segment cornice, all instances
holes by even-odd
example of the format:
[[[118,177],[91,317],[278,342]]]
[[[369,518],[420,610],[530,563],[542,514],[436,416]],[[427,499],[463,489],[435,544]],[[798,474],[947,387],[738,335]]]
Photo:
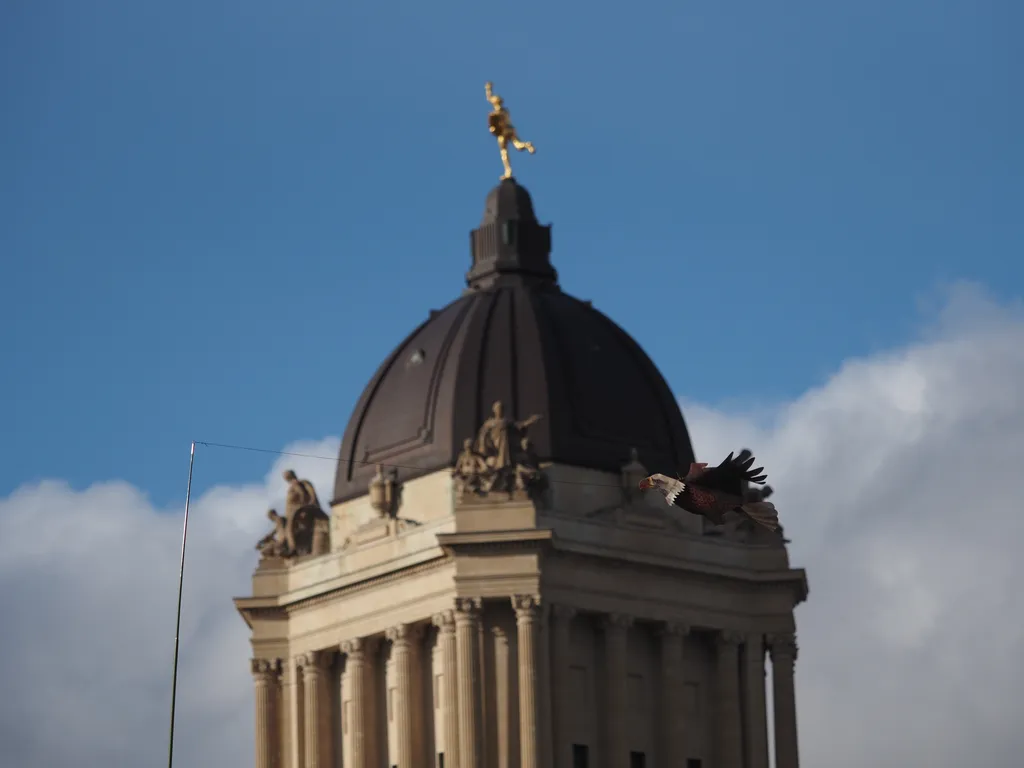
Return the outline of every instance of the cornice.
[[[381,574],[335,588],[316,595],[296,600],[288,601],[288,594],[275,598],[234,598],[236,608],[242,615],[251,630],[253,618],[276,620],[285,620],[294,612],[311,608],[336,599],[344,595],[356,594],[370,590],[385,584],[426,574],[439,569],[451,563],[451,559],[445,555],[413,566]]]
[[[794,594],[794,607],[806,599],[808,590],[806,572],[803,568],[764,572],[716,567],[708,568],[696,567],[692,561],[679,561],[673,564],[648,559],[623,561],[598,554],[577,549],[557,549],[552,556],[569,561],[580,561],[606,569],[612,564],[622,569],[626,568],[658,574],[685,574],[688,578],[705,583],[720,584],[724,582],[741,583],[745,588],[761,591],[776,591],[781,588],[792,589]]]
[[[599,548],[557,538],[552,529],[463,532],[436,534],[443,555],[397,570],[379,574],[333,588],[319,594],[290,601],[288,594],[277,597],[235,597],[235,606],[251,630],[254,620],[286,620],[292,613],[312,608],[344,596],[378,588],[382,585],[423,575],[450,565],[459,554],[521,550],[546,551],[548,557],[585,563],[602,568],[633,569],[650,573],[682,575],[704,583],[740,583],[744,588],[762,592],[789,590],[793,595],[795,607],[807,599],[809,591],[805,568],[792,568],[782,571],[754,571],[689,560],[670,560],[660,556],[652,557],[641,552]],[[633,555],[624,560],[623,554]]]
[[[550,548],[556,537],[551,529],[534,529],[529,530],[490,531],[437,534],[438,543],[448,557],[454,557],[461,553],[473,553],[489,550],[503,550],[526,549],[534,550]]]
[[[253,627],[253,621],[257,616],[262,619],[277,619],[282,620],[286,618],[286,613],[277,603],[274,598],[243,598],[235,597],[233,601],[237,610],[251,631]]]

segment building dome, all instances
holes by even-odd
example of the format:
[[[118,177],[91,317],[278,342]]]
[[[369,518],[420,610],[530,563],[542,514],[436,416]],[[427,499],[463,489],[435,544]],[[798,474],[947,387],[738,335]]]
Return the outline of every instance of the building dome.
[[[562,292],[550,262],[551,228],[537,223],[529,193],[513,179],[505,179],[488,196],[481,226],[471,233],[472,264],[463,296],[434,313],[395,348],[375,373],[356,405],[342,440],[333,501],[340,502],[365,494],[377,463],[395,467],[400,482],[453,466],[465,439],[474,437],[498,400],[509,418],[519,419],[538,413],[542,418],[528,430],[539,458],[559,464],[617,472],[635,449],[648,470],[673,475],[693,462],[693,451],[681,411],[665,380],[638,344],[615,323],[588,303]]]

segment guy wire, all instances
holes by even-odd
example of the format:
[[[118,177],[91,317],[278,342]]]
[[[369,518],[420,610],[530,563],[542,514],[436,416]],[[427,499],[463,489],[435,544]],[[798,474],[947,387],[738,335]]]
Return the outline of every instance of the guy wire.
[[[202,441],[195,441],[195,444],[216,448],[272,454],[276,455],[315,459],[362,466],[374,466],[379,465],[385,468],[394,469],[406,469],[419,471],[424,468],[409,465],[391,464],[384,462],[363,461],[352,459],[348,460],[333,456],[329,457],[312,454],[219,443]],[[597,487],[619,488],[619,485],[578,481],[548,479],[551,484]]]

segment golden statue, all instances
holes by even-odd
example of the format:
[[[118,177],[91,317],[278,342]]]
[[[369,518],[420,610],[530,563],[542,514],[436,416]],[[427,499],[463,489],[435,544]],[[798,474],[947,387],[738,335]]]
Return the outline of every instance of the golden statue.
[[[485,87],[486,98],[492,106],[492,110],[488,117],[489,132],[496,137],[505,171],[502,179],[512,179],[512,170],[509,159],[508,148],[509,142],[518,151],[526,151],[531,154],[535,153],[535,148],[531,142],[521,141],[511,120],[510,114],[504,105],[502,98],[493,92],[491,82],[486,82]]]

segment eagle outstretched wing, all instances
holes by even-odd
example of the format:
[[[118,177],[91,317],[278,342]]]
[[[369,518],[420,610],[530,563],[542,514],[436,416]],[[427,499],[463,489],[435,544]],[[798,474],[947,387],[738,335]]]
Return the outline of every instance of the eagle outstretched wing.
[[[705,471],[689,480],[690,484],[711,490],[726,493],[734,496],[743,497],[746,483],[763,484],[767,477],[763,472],[763,467],[751,468],[754,458],[750,450],[743,449],[737,457],[732,453],[718,466]]]

